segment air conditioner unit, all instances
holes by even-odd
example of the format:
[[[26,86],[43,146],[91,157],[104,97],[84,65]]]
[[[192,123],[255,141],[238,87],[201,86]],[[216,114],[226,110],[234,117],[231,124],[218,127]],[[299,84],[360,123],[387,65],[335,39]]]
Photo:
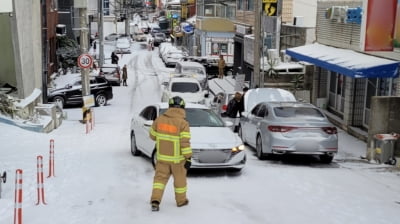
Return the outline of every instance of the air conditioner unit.
[[[327,10],[327,18],[332,20],[343,21],[344,21],[347,16],[347,10],[348,6],[333,6]]]

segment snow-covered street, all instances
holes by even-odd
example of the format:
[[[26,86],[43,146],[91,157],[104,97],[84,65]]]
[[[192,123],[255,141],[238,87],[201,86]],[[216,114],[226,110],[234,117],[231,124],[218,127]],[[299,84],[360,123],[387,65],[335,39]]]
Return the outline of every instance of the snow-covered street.
[[[257,159],[252,148],[246,147],[247,163],[241,173],[212,170],[190,172],[188,179],[188,197],[190,201],[188,206],[178,208],[175,204],[172,180],[168,183],[159,212],[152,212],[149,203],[154,172],[150,159],[143,156],[133,157],[130,151],[130,120],[133,114],[138,113],[144,106],[161,101],[161,81],[174,69],[165,67],[158,55],[158,47],[153,51],[148,51],[145,43],[134,42],[131,54],[120,55],[119,66],[128,65],[128,86],[113,87],[114,97],[107,106],[94,108],[95,124],[93,130],[86,134],[85,126],[79,122],[82,116],[82,109],[78,107],[64,109],[68,115],[60,127],[48,134],[32,132],[0,122],[0,173],[6,171],[8,175],[7,182],[2,187],[0,202],[0,224],[12,223],[14,219],[15,174],[17,169],[23,169],[23,191],[22,214],[23,223],[36,224],[120,224],[132,223],[143,224],[149,223],[200,224],[224,223],[235,224],[285,224],[298,223],[317,224],[321,223],[332,224],[394,224],[400,222],[400,173],[387,165],[372,164],[360,159],[366,153],[366,144],[339,129],[339,153],[330,165],[322,164],[311,158],[301,157],[261,161]],[[41,204],[37,205],[37,159],[39,155],[43,155],[45,201],[47,205]],[[55,163],[55,177],[46,178],[49,173],[49,144],[54,139]]]

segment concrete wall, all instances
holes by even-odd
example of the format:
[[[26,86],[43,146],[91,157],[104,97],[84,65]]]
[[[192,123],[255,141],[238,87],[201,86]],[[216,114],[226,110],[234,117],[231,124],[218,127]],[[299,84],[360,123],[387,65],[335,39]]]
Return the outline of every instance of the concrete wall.
[[[14,1],[15,7],[15,23],[13,28],[13,37],[15,42],[14,47],[16,65],[21,67],[16,72],[18,92],[18,97],[24,98],[30,95],[36,87],[37,88],[41,89],[42,85],[41,83],[42,79],[42,62],[41,25],[40,0],[33,0],[31,1]]]
[[[300,16],[303,18],[303,23],[302,25],[306,27],[314,27],[316,26],[317,6],[317,0],[309,0],[305,1],[301,0],[293,0],[293,17]]]
[[[398,113],[398,105],[400,105],[400,97],[380,96],[373,96],[371,102],[371,114],[369,123],[368,138],[368,143],[369,145],[374,135],[379,134],[400,133],[400,113]],[[396,152],[398,156],[400,153],[400,145],[398,140],[396,146]]]
[[[3,13],[5,14],[0,14],[0,23],[1,31],[2,35],[0,35],[0,45],[1,49],[0,60],[0,87],[6,83],[7,83],[13,86],[17,87],[17,82],[15,74],[14,55],[13,47],[12,43],[11,26],[11,18],[8,13]]]

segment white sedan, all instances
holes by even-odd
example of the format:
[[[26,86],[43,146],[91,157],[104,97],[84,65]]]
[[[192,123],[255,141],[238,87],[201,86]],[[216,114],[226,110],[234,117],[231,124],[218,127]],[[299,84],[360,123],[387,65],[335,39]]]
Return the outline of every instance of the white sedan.
[[[209,95],[207,90],[203,90],[199,82],[196,78],[188,77],[182,76],[184,77],[174,77],[170,78],[169,82],[162,83],[165,87],[162,95],[161,102],[168,102],[169,99],[175,96],[179,96],[187,102],[205,104],[206,99]]]
[[[121,54],[126,53],[130,54],[131,52],[131,48],[130,50],[131,45],[130,40],[127,38],[119,38],[118,40],[117,38],[116,47],[116,53],[117,53]]]
[[[190,141],[193,153],[192,158],[192,164],[191,168],[216,168],[231,169],[235,171],[239,171],[245,166],[246,160],[246,155],[244,150],[244,146],[241,140],[230,128],[231,122],[223,122],[219,116],[215,114],[212,110],[203,105],[187,103],[185,108],[186,114],[186,118],[190,125],[191,139]],[[131,152],[135,157],[143,154],[150,158],[154,166],[156,159],[155,150],[155,141],[151,140],[149,136],[149,130],[154,120],[168,109],[168,103],[157,103],[159,104],[150,105],[144,108],[139,114],[134,116],[131,121],[131,129],[130,133],[131,143]]]

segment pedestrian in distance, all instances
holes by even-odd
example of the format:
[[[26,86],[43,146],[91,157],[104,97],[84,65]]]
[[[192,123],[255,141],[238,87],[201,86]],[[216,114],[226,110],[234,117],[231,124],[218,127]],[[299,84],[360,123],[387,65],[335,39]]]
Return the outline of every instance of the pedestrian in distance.
[[[225,61],[222,55],[220,55],[220,58],[218,62],[218,69],[219,73],[218,78],[223,79],[224,74],[224,70],[226,65]]]
[[[152,211],[159,211],[159,208],[166,185],[171,175],[173,176],[174,182],[174,187],[176,206],[181,207],[189,204],[189,202],[186,196],[187,188],[187,172],[191,165],[191,161],[192,151],[190,143],[190,139],[191,137],[189,124],[186,119],[185,104],[184,100],[178,96],[169,99],[169,106],[168,110],[157,118],[153,123],[150,129],[150,138],[157,142],[156,147],[156,157],[157,161],[155,167],[155,171],[151,199],[151,205]]]
[[[122,74],[123,86],[127,86],[127,82],[126,82],[128,74],[127,73],[127,65],[125,64],[122,70]]]
[[[113,51],[111,55],[111,63],[114,64],[118,64],[119,58],[115,52]]]

